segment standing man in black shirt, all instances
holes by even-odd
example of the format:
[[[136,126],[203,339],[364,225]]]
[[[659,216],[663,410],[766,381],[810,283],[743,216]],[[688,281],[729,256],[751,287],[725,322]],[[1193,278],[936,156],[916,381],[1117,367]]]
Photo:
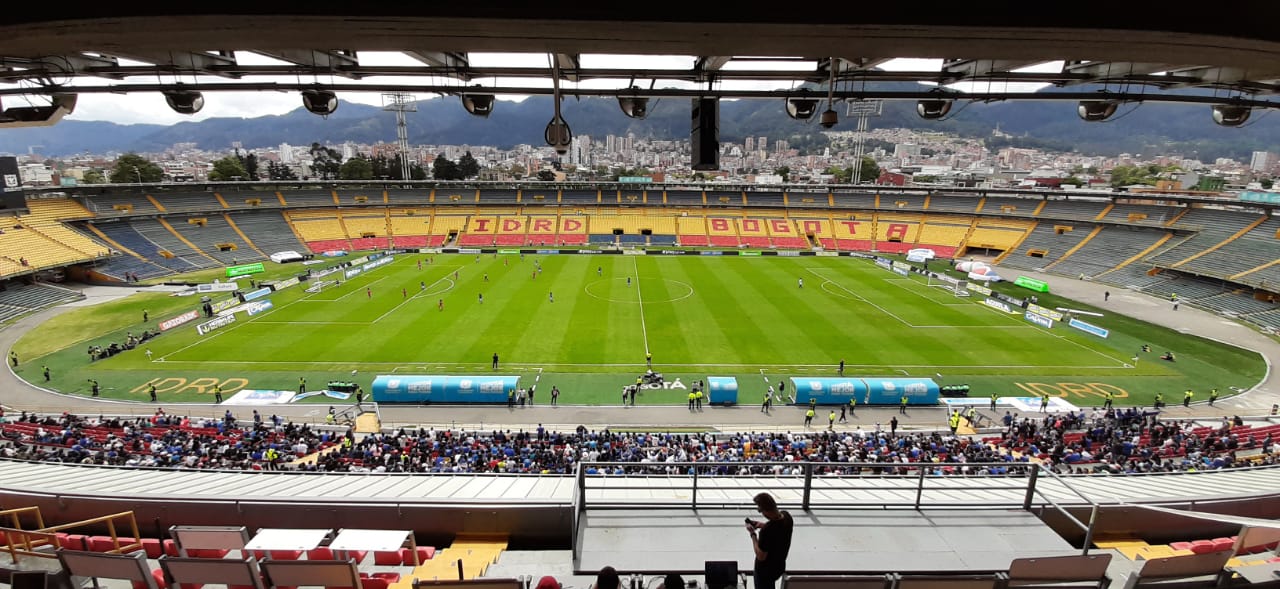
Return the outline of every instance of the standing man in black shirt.
[[[755,589],[773,589],[786,570],[786,561],[792,541],[793,523],[792,517],[788,512],[780,511],[774,498],[769,493],[759,493],[753,499],[758,511],[767,519],[763,522],[747,519],[747,528],[751,537],[755,557],[753,574]]]

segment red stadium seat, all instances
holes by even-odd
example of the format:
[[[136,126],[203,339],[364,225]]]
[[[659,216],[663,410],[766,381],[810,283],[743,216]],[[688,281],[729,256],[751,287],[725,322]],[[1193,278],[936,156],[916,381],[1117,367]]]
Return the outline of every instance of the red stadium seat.
[[[334,560],[334,554],[332,550],[327,547],[320,547],[307,551],[307,560]]]
[[[1213,541],[1209,540],[1196,540],[1191,542],[1191,551],[1197,554],[1207,554],[1217,551]]]
[[[276,560],[298,560],[303,555],[303,551],[299,550],[273,550],[269,552],[270,558]]]
[[[417,553],[419,564],[428,560],[434,557],[435,547],[418,546]],[[402,564],[409,565],[414,565],[414,560],[412,551],[407,548],[402,548],[399,552]]]
[[[377,565],[399,565],[403,564],[403,560],[399,552],[394,552],[374,551],[374,563]]]
[[[160,539],[152,538],[142,538],[141,542],[143,549],[147,554],[148,558],[157,559],[164,554],[164,547]]]

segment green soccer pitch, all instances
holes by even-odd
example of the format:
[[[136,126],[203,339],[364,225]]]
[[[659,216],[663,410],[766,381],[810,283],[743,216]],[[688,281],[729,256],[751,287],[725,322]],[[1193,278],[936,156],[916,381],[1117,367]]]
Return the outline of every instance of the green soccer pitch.
[[[200,336],[193,321],[112,358],[89,362],[87,346],[105,345],[198,306],[198,298],[147,293],[66,313],[30,332],[14,347],[21,359],[18,374],[34,383],[70,393],[89,394],[89,379],[99,380],[103,397],[146,400],[148,383],[156,383],[160,401],[212,401],[212,385],[220,384],[227,398],[241,388],[295,390],[300,376],[315,390],[330,380],[354,380],[366,389],[378,374],[490,374],[492,354],[500,354],[499,373],[520,375],[522,387],[537,382],[540,404],[554,384],[565,404],[618,404],[620,388],[645,369],[645,352],[653,354],[654,369],[685,385],[708,376],[738,376],[741,404],[758,403],[768,381],[795,376],[832,376],[843,358],[847,375],[933,377],[941,384],[970,384],[973,397],[1052,394],[1082,406],[1098,405],[1105,390],[1113,392],[1121,404],[1150,404],[1157,391],[1173,404],[1191,387],[1202,401],[1212,386],[1229,396],[1232,387],[1247,388],[1262,379],[1266,365],[1255,353],[1113,315],[1087,320],[1112,331],[1106,340],[1059,324],[1049,330],[981,304],[982,296],[960,298],[917,275],[902,277],[863,259],[844,257],[777,257],[487,254],[480,255],[400,254],[393,262],[316,293],[304,292],[308,282],[270,295],[274,308]],[[643,391],[640,404],[684,403],[685,389]],[[267,263],[268,273],[254,278],[291,277],[303,267]],[[1089,306],[1044,295],[1040,304],[1085,309]],[[1030,293],[1005,283],[997,287],[1019,297]],[[1160,362],[1159,353],[1174,351],[1177,363]],[[188,278],[206,282],[217,275],[208,271]],[[51,380],[44,384],[43,367],[50,367]]]

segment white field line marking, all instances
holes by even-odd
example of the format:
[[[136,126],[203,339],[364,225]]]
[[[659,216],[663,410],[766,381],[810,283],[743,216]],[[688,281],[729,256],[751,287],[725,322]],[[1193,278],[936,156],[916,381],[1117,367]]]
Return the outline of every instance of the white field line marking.
[[[979,303],[978,307],[983,308],[1009,320],[1019,322],[1019,327],[1028,327],[1071,344],[1105,358],[1116,362],[1121,365],[1119,368],[1127,368],[1131,369],[1135,367],[1127,363],[1123,360],[1109,355],[1101,351],[1060,335],[1038,325],[1021,321],[1021,316],[1009,314],[983,304]]]
[[[1093,366],[1067,365],[977,365],[971,364],[949,365],[934,364],[924,365],[902,365],[846,364],[846,369],[873,369],[887,371],[901,371],[906,368],[933,369],[1047,369],[1075,370],[1080,369],[1118,370],[1125,368],[1113,365]],[[204,360],[178,361],[165,361],[166,364],[228,364],[251,365],[331,365],[420,367],[421,365],[403,362],[341,361],[316,361],[310,360],[284,361]],[[778,365],[711,363],[678,364],[662,363],[663,367],[692,368],[715,367],[749,370],[762,370],[831,371],[832,364],[804,364]],[[532,370],[542,367],[589,367],[602,368],[635,367],[637,363],[588,364],[584,363],[508,363],[504,362],[504,366]],[[453,366],[471,368],[485,368],[491,365],[487,362],[470,363],[441,363],[432,366]]]
[[[806,270],[825,280],[824,287],[827,282],[846,292],[850,297],[863,302],[879,310],[883,313],[895,319],[909,327],[917,327],[895,314],[864,298],[853,291],[824,276],[814,268],[806,268]]]
[[[972,304],[967,302],[943,302],[920,292],[913,288],[907,288],[897,283],[902,282],[908,282],[914,284],[919,284],[917,281],[909,279],[886,279],[884,282],[891,284],[907,292],[925,299],[941,306],[963,306]],[[954,299],[956,298],[953,296],[947,298]]]
[[[430,294],[430,289],[435,287],[438,284],[446,280],[452,283],[449,289],[441,292],[447,292],[452,289],[457,284],[447,275],[430,284],[427,290],[421,290],[418,292],[402,301],[402,303],[396,305],[379,317],[373,320],[368,324],[375,324],[393,313],[401,307],[413,300],[422,296],[434,296],[434,294]]]
[[[635,256],[631,256],[636,277],[635,281],[636,285],[637,298],[639,305],[640,316],[642,331],[642,335],[646,356],[650,353],[650,349],[648,345],[647,336],[647,329],[645,321],[643,299],[642,301],[640,279],[638,269],[638,263]]]
[[[323,301],[326,302],[337,302],[342,300],[347,297],[360,292],[361,287],[368,289],[374,284],[387,278],[385,276],[363,284],[357,284],[351,292],[340,296],[335,299]],[[350,284],[349,280],[348,284]]]

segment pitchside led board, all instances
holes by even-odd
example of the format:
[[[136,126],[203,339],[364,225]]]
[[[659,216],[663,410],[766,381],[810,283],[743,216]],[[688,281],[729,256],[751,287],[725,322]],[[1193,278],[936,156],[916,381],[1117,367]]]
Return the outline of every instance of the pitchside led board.
[[[405,403],[506,403],[510,392],[514,392],[518,384],[519,376],[498,376],[492,375],[474,376],[422,375],[378,375],[371,385],[372,399],[376,402]]]
[[[258,262],[256,263],[226,267],[225,271],[227,278],[232,278],[240,276],[264,272],[265,270],[263,263]]]
[[[0,209],[9,212],[26,212],[26,203],[16,158],[12,157],[0,157]]]
[[[902,396],[907,396],[909,405],[934,405],[938,402],[940,391],[936,383],[928,378],[868,378],[790,377],[790,381],[796,396],[796,403],[803,405],[814,399],[819,405],[838,405],[847,404],[851,398],[855,398],[859,405],[899,405]]]

